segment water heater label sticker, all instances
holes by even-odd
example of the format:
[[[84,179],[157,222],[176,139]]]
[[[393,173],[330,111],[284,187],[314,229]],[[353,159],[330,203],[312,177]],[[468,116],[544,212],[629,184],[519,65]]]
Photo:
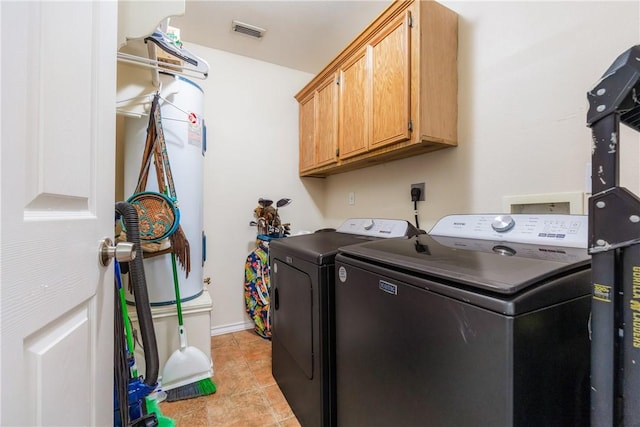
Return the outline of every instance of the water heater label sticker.
[[[341,266],[338,271],[338,275],[339,279],[342,283],[345,283],[347,279],[347,274],[346,270],[344,266]]]
[[[195,113],[191,112],[188,117],[189,122],[188,131],[188,136],[187,138],[188,144],[198,147],[200,147],[202,143],[202,125],[201,120]]]
[[[594,283],[593,295],[593,299],[600,301],[607,302],[611,302],[611,286],[608,286]]]
[[[383,291],[393,295],[397,295],[397,286],[388,282],[381,280],[379,282],[379,288]]]

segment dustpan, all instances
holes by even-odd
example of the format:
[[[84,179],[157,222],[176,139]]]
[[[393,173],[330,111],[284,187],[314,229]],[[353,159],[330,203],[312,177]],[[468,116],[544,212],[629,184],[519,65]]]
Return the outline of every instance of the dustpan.
[[[163,368],[162,385],[163,390],[168,391],[167,400],[172,401],[215,393],[215,385],[211,380],[213,373],[213,364],[209,357],[197,347],[188,346],[186,331],[183,320],[175,253],[171,255],[178,322],[179,348],[173,352]]]
[[[174,351],[165,364],[162,377],[162,389],[166,391],[183,386],[192,384],[206,378],[211,378],[213,375],[213,365],[210,359],[202,351],[195,347],[191,346],[187,346],[185,332],[183,328],[180,329],[180,348]]]

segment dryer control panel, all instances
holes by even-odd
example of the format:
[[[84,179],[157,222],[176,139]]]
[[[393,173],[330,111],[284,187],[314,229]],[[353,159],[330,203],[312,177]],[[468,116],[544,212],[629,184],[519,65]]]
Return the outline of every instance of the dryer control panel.
[[[469,215],[451,215],[441,218],[434,226],[428,234],[435,236],[444,236],[495,241],[582,248],[587,248],[588,230],[588,215],[535,214],[471,214]]]
[[[353,234],[372,237],[387,238],[408,236],[412,236],[418,234],[416,228],[405,220],[391,219],[369,218],[353,218],[345,221],[336,231],[342,233]]]

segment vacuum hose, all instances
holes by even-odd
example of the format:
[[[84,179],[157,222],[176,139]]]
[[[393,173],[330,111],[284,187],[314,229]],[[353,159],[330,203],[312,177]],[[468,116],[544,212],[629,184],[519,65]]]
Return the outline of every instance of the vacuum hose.
[[[133,260],[129,262],[129,278],[136,303],[135,305],[143,343],[144,347],[145,363],[145,376],[144,383],[151,388],[155,388],[157,382],[159,370],[159,358],[157,348],[157,344],[150,306],[143,263],[142,249],[140,243],[140,238],[137,212],[131,204],[124,202],[118,202],[115,206],[115,211],[122,216],[126,227],[126,233],[127,241],[133,243],[137,255]]]

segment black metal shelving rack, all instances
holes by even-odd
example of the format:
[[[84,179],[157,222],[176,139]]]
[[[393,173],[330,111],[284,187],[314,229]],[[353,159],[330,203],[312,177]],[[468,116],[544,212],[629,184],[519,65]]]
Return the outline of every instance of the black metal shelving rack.
[[[640,133],[640,45],[636,45],[619,56],[587,95],[589,103],[587,123],[592,130],[592,196],[589,202],[589,250],[592,257],[592,278],[593,290],[591,328],[592,335],[591,358],[591,423],[592,427],[640,426],[640,198],[628,190],[619,186],[620,150],[620,122]]]

